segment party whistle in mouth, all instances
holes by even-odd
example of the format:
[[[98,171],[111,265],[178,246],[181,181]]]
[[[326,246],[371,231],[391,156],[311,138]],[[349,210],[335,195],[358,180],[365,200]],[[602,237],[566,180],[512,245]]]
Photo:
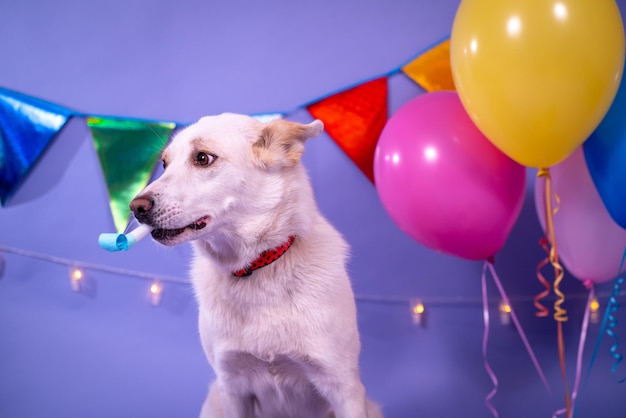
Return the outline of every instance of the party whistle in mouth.
[[[121,251],[127,251],[139,241],[149,234],[154,228],[145,224],[141,224],[140,226],[126,234],[106,233],[100,234],[98,241],[99,244],[103,249],[114,252]]]

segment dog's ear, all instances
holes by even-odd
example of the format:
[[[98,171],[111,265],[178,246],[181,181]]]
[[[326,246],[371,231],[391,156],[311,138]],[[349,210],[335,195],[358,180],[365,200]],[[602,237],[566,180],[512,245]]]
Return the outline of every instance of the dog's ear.
[[[253,145],[253,149],[256,157],[264,167],[279,166],[291,166],[298,163],[304,150],[304,144],[307,139],[319,136],[323,130],[323,124],[321,120],[316,120],[308,124],[303,124],[280,119],[269,122],[263,127],[260,138]]]

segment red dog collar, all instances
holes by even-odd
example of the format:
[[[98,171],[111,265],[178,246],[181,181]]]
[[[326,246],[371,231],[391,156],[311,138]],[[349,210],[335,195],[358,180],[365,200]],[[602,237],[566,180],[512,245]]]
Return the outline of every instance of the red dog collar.
[[[293,243],[295,239],[295,236],[290,236],[288,240],[284,243],[276,248],[262,252],[259,257],[250,263],[244,268],[239,270],[232,273],[234,277],[246,277],[251,275],[253,271],[272,263],[282,256],[290,247]]]

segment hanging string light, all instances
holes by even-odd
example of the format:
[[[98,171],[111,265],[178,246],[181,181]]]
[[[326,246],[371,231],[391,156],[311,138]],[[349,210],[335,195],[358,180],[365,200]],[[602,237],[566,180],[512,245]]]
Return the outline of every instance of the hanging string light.
[[[413,323],[420,326],[425,326],[425,307],[423,303],[420,299],[415,299],[411,301],[411,311]]]
[[[80,292],[82,287],[83,279],[84,281],[84,275],[83,271],[79,268],[78,267],[74,267],[70,269],[70,279],[71,289],[75,292]]]
[[[157,280],[155,280],[151,285],[149,289],[150,301],[152,305],[156,307],[160,304],[162,296],[163,290],[163,285]]]
[[[590,315],[589,320],[590,318],[591,323],[597,324],[599,321],[599,312],[600,304],[597,297],[595,295],[590,302],[589,307]]]
[[[505,301],[500,301],[499,306],[500,319],[500,323],[503,325],[509,325],[511,321],[511,306],[504,302]]]

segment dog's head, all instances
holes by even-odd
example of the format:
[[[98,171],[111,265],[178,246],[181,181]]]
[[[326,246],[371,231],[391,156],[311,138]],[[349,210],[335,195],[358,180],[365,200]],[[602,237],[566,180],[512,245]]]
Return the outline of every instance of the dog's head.
[[[162,161],[165,169],[162,175],[138,194],[129,205],[138,221],[154,227],[152,238],[165,245],[174,245],[187,241],[202,239],[210,240],[212,235],[255,236],[266,234],[277,221],[278,211],[287,209],[299,192],[299,188],[308,186],[300,161],[306,139],[319,136],[323,129],[322,121],[317,120],[309,124],[302,124],[280,120],[263,123],[245,115],[224,114],[203,118],[178,133],[163,152]]]

